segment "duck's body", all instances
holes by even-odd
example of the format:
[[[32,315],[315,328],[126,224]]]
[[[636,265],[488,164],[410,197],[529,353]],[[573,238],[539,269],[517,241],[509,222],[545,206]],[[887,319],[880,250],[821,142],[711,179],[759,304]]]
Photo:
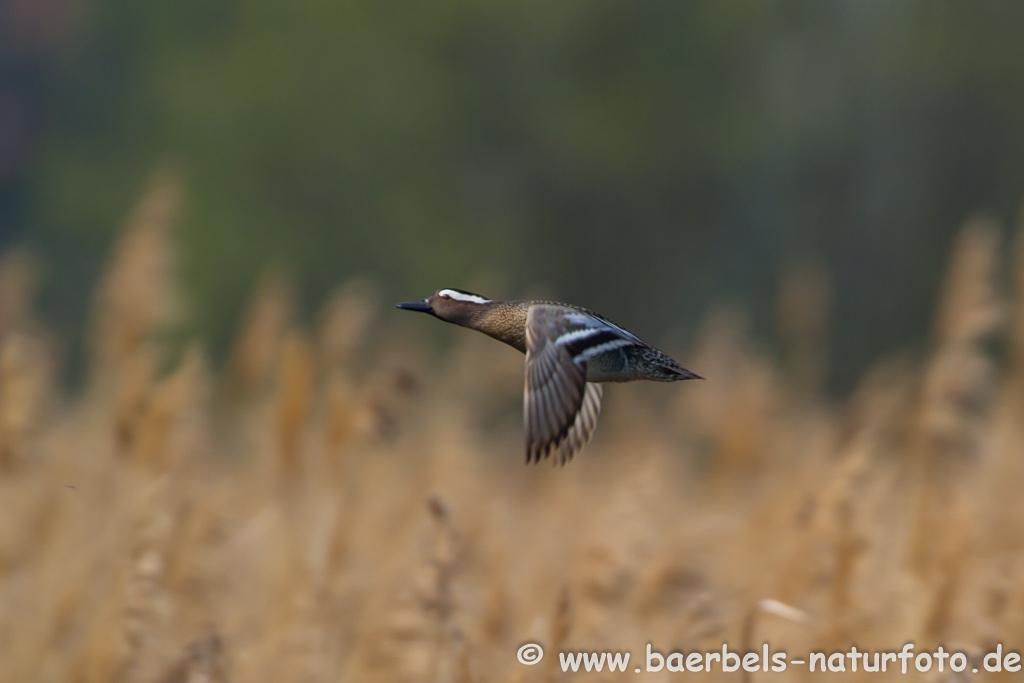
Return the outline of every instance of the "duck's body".
[[[527,354],[524,407],[528,462],[542,459],[556,451],[563,465],[586,445],[593,433],[600,408],[601,383],[646,380],[667,382],[701,378],[680,365],[670,357],[604,317],[580,307],[549,301],[495,301],[458,289],[443,289],[423,301],[399,304],[399,308],[426,312],[446,321],[480,331]]]

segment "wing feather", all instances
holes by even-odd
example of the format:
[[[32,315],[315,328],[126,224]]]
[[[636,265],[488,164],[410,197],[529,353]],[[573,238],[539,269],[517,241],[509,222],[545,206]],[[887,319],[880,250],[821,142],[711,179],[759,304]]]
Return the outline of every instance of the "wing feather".
[[[587,362],[574,362],[574,348],[556,342],[576,330],[587,326],[567,315],[570,309],[551,305],[536,305],[528,312],[526,335],[527,347],[525,375],[524,410],[527,462],[538,461],[556,452],[563,465],[590,440],[600,407],[601,390],[599,385],[586,383]]]
[[[573,425],[560,445],[560,455],[561,463],[564,464],[572,460],[574,456],[588,444],[591,439],[596,428],[597,418],[600,412],[602,395],[602,385],[595,383],[587,383],[583,402],[580,410]]]

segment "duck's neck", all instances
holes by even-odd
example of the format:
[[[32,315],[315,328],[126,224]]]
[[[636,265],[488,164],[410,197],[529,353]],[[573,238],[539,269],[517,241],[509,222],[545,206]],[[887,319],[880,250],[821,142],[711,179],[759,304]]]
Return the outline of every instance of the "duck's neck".
[[[481,311],[470,319],[465,326],[478,330],[525,353],[526,349],[525,331],[528,308],[523,302],[507,301],[494,301],[480,307]]]

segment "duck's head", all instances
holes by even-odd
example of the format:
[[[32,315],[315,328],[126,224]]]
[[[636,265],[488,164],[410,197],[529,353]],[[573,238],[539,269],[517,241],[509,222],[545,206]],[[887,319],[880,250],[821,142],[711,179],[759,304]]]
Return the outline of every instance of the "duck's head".
[[[462,325],[467,325],[477,317],[491,300],[477,294],[454,288],[446,288],[439,290],[429,297],[420,301],[396,304],[398,308],[428,313],[442,320]]]

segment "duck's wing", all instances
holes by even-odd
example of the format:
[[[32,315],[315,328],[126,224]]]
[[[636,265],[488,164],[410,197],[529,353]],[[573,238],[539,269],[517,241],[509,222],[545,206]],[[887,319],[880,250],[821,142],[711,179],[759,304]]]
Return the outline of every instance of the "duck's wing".
[[[620,329],[600,319],[565,306],[539,304],[531,307],[527,317],[526,334],[527,348],[525,377],[524,414],[527,462],[539,461],[555,452],[563,465],[588,443],[596,426],[602,394],[600,385],[586,382],[587,361],[598,353],[636,343],[634,338],[624,336]]]
[[[574,422],[564,439],[559,446],[559,462],[563,465],[569,461],[589,443],[596,427],[598,416],[600,412],[603,389],[601,384],[588,382],[585,387],[583,402]]]

